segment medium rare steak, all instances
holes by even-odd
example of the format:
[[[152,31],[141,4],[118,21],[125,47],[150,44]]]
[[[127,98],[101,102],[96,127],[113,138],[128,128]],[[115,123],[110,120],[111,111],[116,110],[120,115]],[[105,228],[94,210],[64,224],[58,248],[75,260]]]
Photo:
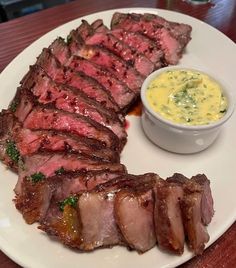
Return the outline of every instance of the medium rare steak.
[[[119,108],[110,94],[105,88],[94,79],[88,76],[81,72],[75,72],[68,68],[63,67],[57,59],[52,54],[49,49],[44,49],[38,58],[36,64],[43,68],[50,77],[56,82],[68,85],[77,88],[85,93],[89,97],[94,99],[98,102],[105,106],[107,109],[112,109],[118,112]],[[22,80],[21,83],[24,84],[24,81],[30,77],[31,77],[31,70],[30,70]]]
[[[120,28],[128,31],[135,32],[140,32],[152,40],[158,43],[156,44],[164,51],[165,59],[168,64],[177,64],[182,55],[184,47],[187,46],[180,41],[174,37],[172,33],[165,27],[160,27],[162,26],[156,24],[151,20],[148,19],[148,16],[145,16],[138,14],[133,13],[127,14],[116,12],[113,16],[111,23],[111,28],[114,29]],[[190,35],[191,30],[188,34]]]
[[[71,39],[70,46],[72,53],[82,57],[91,61],[106,68],[115,76],[120,80],[124,82],[129,88],[135,92],[139,92],[142,84],[145,78],[139,74],[136,70],[119,57],[110,52],[106,49],[98,46],[86,45],[82,42],[80,37],[78,33],[74,30],[70,34]]]
[[[131,48],[124,43],[118,39],[108,31],[106,33],[105,31],[99,32],[93,32],[93,28],[89,25],[87,21],[83,20],[82,25],[82,28],[88,27],[88,33],[90,28],[92,33],[87,37],[83,39],[86,45],[100,45],[106,48],[116,55],[121,58],[136,69],[139,73],[145,76],[149,75],[154,69],[154,66],[152,62],[142,54],[138,53],[137,50]],[[80,27],[76,31],[82,36],[81,32]],[[84,23],[85,26],[83,26]]]
[[[136,100],[137,95],[131,90],[121,81],[116,78],[113,74],[106,69],[88,60],[78,56],[74,55],[71,58],[70,55],[69,48],[65,41],[61,39],[56,39],[50,47],[51,50],[54,56],[58,58],[61,63],[62,64],[70,68],[75,71],[81,72],[97,80],[99,84],[103,85],[104,88],[110,93],[114,100],[122,111],[124,113],[130,105],[132,103]],[[68,58],[61,57],[61,53],[66,54]]]
[[[120,120],[116,113],[111,110],[109,110],[104,107],[99,103],[94,100],[89,98],[81,91],[71,87],[55,83],[42,69],[38,68],[32,70],[33,81],[30,79],[22,85],[30,89],[37,101],[42,104],[54,104],[57,109],[63,110],[71,113],[75,113],[80,115],[85,116],[110,129],[118,136],[123,147],[126,142],[127,135],[125,131],[123,123]]]

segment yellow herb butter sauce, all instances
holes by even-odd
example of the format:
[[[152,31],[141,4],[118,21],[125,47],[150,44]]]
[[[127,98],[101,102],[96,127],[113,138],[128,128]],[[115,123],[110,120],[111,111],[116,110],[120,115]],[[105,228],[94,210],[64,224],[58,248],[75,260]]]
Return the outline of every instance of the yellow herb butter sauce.
[[[153,110],[165,118],[180,124],[195,125],[204,125],[219,120],[225,113],[227,109],[227,100],[223,94],[219,84],[207,75],[197,71],[189,70],[170,70],[162,73],[149,84],[146,93],[147,100]]]

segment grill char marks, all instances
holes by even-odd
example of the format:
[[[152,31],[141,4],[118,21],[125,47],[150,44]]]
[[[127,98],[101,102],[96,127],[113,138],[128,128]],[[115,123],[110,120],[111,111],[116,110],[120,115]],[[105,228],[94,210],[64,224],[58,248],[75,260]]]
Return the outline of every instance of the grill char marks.
[[[183,198],[183,190],[181,186],[177,184],[173,183],[169,183],[164,180],[159,180],[155,188],[155,200],[156,198],[154,215],[155,221],[155,228],[157,239],[158,244],[161,248],[170,252],[182,255],[184,249],[184,245],[185,237],[180,206],[180,202]]]
[[[122,146],[126,143],[126,139],[127,135],[123,125],[116,113],[111,110],[108,110],[99,103],[94,100],[89,98],[81,91],[74,88],[58,84],[53,81],[42,69],[35,66],[31,71],[31,76],[25,80],[23,86],[28,87],[34,95],[39,103],[44,104],[48,104],[53,103],[57,109],[63,110],[68,112],[77,114],[85,116],[110,129],[118,136],[121,142]]]
[[[71,41],[70,46],[72,53],[82,57],[107,69],[120,80],[124,82],[128,87],[136,93],[140,91],[140,88],[145,78],[139,74],[134,68],[130,66],[123,60],[107,50],[99,46],[85,45],[81,39],[80,35],[74,30],[70,33]]]
[[[189,31],[186,32],[186,43],[183,43],[182,40],[183,38],[180,40],[169,31],[168,28],[154,22],[157,20],[152,19],[147,16],[141,16],[143,15],[133,13],[129,14],[124,14],[116,12],[113,16],[111,23],[111,28],[114,29],[120,28],[128,31],[145,33],[147,37],[155,41],[159,47],[163,50],[165,57],[166,62],[169,64],[176,64],[179,60],[187,43],[190,40],[191,26]]]
[[[149,75],[154,69],[154,66],[152,62],[142,54],[138,53],[136,49],[133,49],[118,39],[108,31],[107,32],[103,31],[98,32],[94,31],[93,33],[93,29],[85,20],[81,23],[86,25],[81,27],[84,28],[88,27],[88,31],[92,32],[90,35],[85,38],[82,37],[86,45],[99,45],[106,48],[107,49],[121,58],[136,69],[139,73],[145,76]],[[78,33],[82,36],[80,26],[77,30]]]

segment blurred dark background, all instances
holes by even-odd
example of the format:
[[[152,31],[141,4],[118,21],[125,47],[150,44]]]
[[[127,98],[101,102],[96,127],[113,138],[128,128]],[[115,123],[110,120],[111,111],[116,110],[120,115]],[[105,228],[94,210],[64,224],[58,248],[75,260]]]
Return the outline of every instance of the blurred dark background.
[[[3,22],[32,13],[51,7],[65,3],[73,1],[74,0],[22,0],[0,0],[0,23]]]

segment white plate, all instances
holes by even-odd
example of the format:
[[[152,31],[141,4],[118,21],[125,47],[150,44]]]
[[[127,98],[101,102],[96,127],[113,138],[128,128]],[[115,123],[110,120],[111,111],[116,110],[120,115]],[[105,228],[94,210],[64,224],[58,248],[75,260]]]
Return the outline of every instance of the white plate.
[[[103,249],[90,253],[79,253],[64,246],[37,229],[35,225],[27,225],[15,208],[12,200],[14,196],[13,191],[17,176],[7,170],[4,166],[0,164],[0,249],[22,266],[39,268],[46,267],[55,267],[60,268],[64,267],[103,268],[107,267],[111,268],[128,267],[143,268],[174,267],[191,258],[192,254],[186,250],[182,256],[176,256],[163,253],[156,247],[142,255],[132,252],[120,247],[115,247],[111,249]],[[235,173],[236,123],[235,125],[236,113],[225,127],[217,141],[207,150],[201,153],[193,155],[179,155],[166,152],[156,147],[146,139],[141,129],[139,118],[133,116],[127,117],[131,124],[128,130],[128,141],[121,158],[122,162],[127,166],[130,173],[139,174],[146,172],[155,172],[164,177],[169,176],[176,172],[180,172],[188,176],[194,175],[198,173],[204,173],[210,178],[215,204],[216,213],[208,229],[211,238],[208,245],[214,242],[236,219],[236,205],[235,190],[236,186]],[[186,15],[163,10],[140,8],[133,9],[121,9],[120,12],[148,12],[158,14],[170,20],[187,23],[193,26],[192,40],[189,44],[181,62],[199,69],[204,68],[211,68],[217,75],[221,76],[236,88],[235,72],[236,68],[236,47],[233,42],[217,30],[202,22]],[[81,18],[53,30],[35,42],[14,59],[2,73],[0,77],[0,109],[5,108],[13,97],[19,82],[28,69],[29,64],[33,64],[37,55],[41,52],[42,48],[47,46],[58,36],[66,37],[70,30],[80,25]],[[114,10],[92,14],[83,18],[91,22],[99,18],[103,19],[108,26]]]

